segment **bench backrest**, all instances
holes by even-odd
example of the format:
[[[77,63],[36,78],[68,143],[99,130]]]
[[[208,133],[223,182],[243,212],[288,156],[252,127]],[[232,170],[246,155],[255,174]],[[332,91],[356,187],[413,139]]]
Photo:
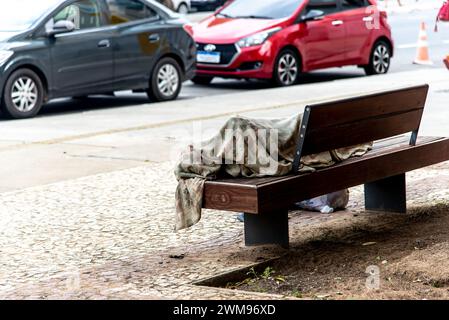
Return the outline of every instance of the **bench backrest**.
[[[410,144],[415,145],[429,88],[428,84],[399,90],[385,92],[338,101],[319,104],[306,107],[301,125],[300,134],[293,168],[294,172],[298,171],[301,157],[308,155],[383,139],[406,133],[412,132]]]

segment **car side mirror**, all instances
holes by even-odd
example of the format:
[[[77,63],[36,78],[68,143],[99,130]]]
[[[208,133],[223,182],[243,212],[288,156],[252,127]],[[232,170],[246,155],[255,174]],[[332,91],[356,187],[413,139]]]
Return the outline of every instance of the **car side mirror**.
[[[57,21],[53,26],[51,30],[47,31],[47,35],[50,36],[54,36],[58,34],[61,34],[71,32],[75,30],[76,28],[75,24],[73,22],[66,20],[59,20],[61,21]]]
[[[301,15],[300,22],[305,22],[317,20],[323,19],[325,14],[323,11],[319,10],[310,10],[308,13],[302,16]]]

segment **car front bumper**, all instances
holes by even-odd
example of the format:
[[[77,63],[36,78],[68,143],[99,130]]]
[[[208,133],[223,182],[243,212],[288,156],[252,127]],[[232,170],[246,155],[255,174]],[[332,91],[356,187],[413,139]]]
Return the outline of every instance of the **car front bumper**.
[[[267,42],[263,45],[245,48],[237,48],[235,55],[230,60],[227,64],[197,63],[197,70],[196,72],[197,76],[207,76],[229,78],[247,78],[268,79],[272,78],[275,55],[269,42]]]

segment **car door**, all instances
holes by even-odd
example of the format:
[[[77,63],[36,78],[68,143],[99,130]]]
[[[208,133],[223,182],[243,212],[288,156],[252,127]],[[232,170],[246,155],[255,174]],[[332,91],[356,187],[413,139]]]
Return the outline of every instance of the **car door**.
[[[145,3],[139,0],[105,0],[107,4],[109,13],[109,23],[115,26],[113,43],[114,51],[114,70],[115,88],[140,89],[148,87],[151,70],[155,63],[162,45],[164,44],[164,26],[161,19],[155,10]]]
[[[364,0],[341,0],[342,10],[341,19],[344,23],[347,36],[345,46],[346,50],[345,54],[348,62],[362,59],[363,56],[371,42],[371,34],[375,27],[375,10],[368,8],[368,1]]]
[[[344,61],[345,55],[345,41],[346,33],[343,20],[341,18],[340,8],[338,4],[338,0],[310,0],[305,9],[307,11],[302,13],[302,17],[312,10],[319,10],[324,12],[324,16],[320,19],[306,22],[304,26],[303,39],[306,53],[305,54],[306,63],[309,69],[327,67],[339,64]]]
[[[80,0],[71,2],[53,15],[47,23],[46,28],[51,28],[57,22],[61,20],[69,20],[75,24],[75,31],[56,35],[50,39],[50,51],[52,63],[52,77],[54,85],[54,90],[57,96],[76,95],[111,91],[113,76],[113,57],[111,43],[112,32],[105,29],[105,18],[101,3],[97,0]]]

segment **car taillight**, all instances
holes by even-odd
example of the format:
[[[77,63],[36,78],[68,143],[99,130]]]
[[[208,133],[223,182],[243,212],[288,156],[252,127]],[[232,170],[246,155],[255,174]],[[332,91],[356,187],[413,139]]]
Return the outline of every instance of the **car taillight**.
[[[191,36],[193,37],[193,26],[190,24],[185,24],[183,27],[186,32]]]

